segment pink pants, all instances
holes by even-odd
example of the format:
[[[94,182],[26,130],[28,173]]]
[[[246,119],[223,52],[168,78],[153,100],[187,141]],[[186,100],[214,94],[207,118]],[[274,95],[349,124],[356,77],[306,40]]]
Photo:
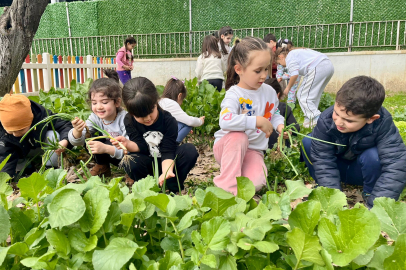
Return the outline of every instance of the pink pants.
[[[264,161],[263,153],[257,150],[248,149],[249,144],[248,137],[244,132],[230,132],[214,144],[213,150],[215,159],[220,165],[220,174],[214,178],[214,183],[216,186],[221,188],[236,195],[237,193],[237,182],[236,177],[244,176],[250,179],[253,183],[257,191],[261,189],[266,183],[266,178],[265,174],[267,171]]]

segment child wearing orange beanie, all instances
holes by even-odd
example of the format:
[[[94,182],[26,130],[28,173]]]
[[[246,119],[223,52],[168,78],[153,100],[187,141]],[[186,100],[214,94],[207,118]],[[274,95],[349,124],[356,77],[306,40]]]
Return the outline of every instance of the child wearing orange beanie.
[[[16,169],[20,159],[24,161],[32,152],[38,152],[41,148],[39,141],[44,142],[48,142],[55,139],[55,135],[50,126],[44,128],[41,135],[43,125],[39,125],[35,130],[31,131],[25,139],[20,143],[21,136],[24,136],[31,127],[53,113],[37,103],[30,100],[23,95],[18,95],[6,94],[0,102],[0,163],[11,154],[11,157],[1,171],[7,173],[13,178],[16,174]],[[56,167],[58,163],[58,156],[63,152],[65,148],[69,146],[68,137],[68,133],[72,126],[70,122],[59,119],[52,121],[60,144],[63,148],[57,150],[52,155],[46,165]]]

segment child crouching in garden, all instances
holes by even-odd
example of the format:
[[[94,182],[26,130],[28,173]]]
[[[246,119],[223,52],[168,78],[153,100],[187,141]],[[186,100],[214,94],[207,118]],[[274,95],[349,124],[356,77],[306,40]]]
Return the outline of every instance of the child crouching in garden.
[[[303,138],[303,145],[309,159],[304,158],[310,174],[318,185],[332,188],[341,189],[341,182],[363,186],[363,199],[368,208],[372,208],[375,197],[388,197],[397,200],[406,185],[406,147],[394,123],[391,115],[382,105],[385,98],[385,91],[383,86],[373,78],[365,76],[359,76],[351,79],[345,83],[337,93],[335,104],[321,113],[319,120],[311,135],[314,138],[343,145],[339,146],[307,138]]]
[[[168,81],[166,85],[163,93],[159,102],[159,106],[164,110],[170,112],[173,117],[177,120],[178,128],[178,134],[176,142],[179,143],[189,134],[193,127],[198,127],[204,124],[205,115],[199,118],[190,116],[182,110],[181,106],[183,102],[187,95],[187,91],[185,86],[183,82],[174,77]]]
[[[92,136],[98,131],[94,128],[94,124],[106,131],[113,137],[122,136],[126,136],[126,130],[124,124],[124,118],[127,112],[121,108],[122,101],[121,88],[118,81],[117,71],[111,70],[105,70],[104,72],[110,78],[103,78],[95,80],[90,87],[88,94],[88,99],[90,100],[92,113],[85,122],[77,117],[72,121],[73,128],[69,133],[69,140],[72,145],[81,146],[85,144],[86,134],[86,128],[87,126]],[[110,164],[118,166],[124,154],[123,150],[118,149],[111,144],[110,140],[104,139],[87,142],[93,155],[96,165],[90,170],[91,176],[102,176],[109,177],[111,174]]]
[[[260,39],[247,36],[234,46],[229,57],[229,65],[227,70],[226,93],[225,97],[221,104],[219,123],[221,129],[215,133],[214,154],[216,160],[220,165],[220,175],[214,178],[214,184],[218,187],[237,195],[237,184],[236,177],[243,176],[248,177],[253,183],[257,190],[261,189],[266,183],[266,177],[267,171],[264,161],[263,151],[268,148],[268,139],[274,129],[281,133],[284,127],[284,118],[279,113],[278,107],[279,101],[275,91],[268,85],[264,84],[268,71],[271,55],[266,43]],[[287,133],[283,137],[287,139]]]
[[[159,95],[153,83],[145,77],[137,77],[127,82],[123,89],[123,100],[128,112],[125,118],[125,126],[129,140],[122,136],[115,138],[122,143],[131,154],[132,158],[129,165],[125,165],[124,168],[129,177],[134,181],[142,179],[149,175],[153,175],[154,156],[156,156],[159,164],[159,183],[161,187],[166,179],[166,186],[171,192],[176,192],[184,188],[183,184],[190,170],[194,167],[198,157],[197,151],[194,145],[190,144],[183,144],[179,146],[176,142],[178,134],[178,125],[176,119],[168,112],[161,109],[158,103]]]
[[[24,140],[20,142],[21,138],[30,130],[30,128],[49,116],[54,114],[51,111],[46,109],[38,103],[31,101],[23,95],[6,94],[0,102],[0,163],[4,161],[10,154],[11,156],[1,171],[7,173],[13,178],[16,174],[17,165],[20,163],[23,168],[29,157],[34,157],[36,153],[41,153],[41,142],[49,143],[51,141],[58,140],[61,148],[52,153],[46,164],[47,167],[58,167],[58,156],[69,146],[68,137],[68,132],[72,127],[71,122],[58,119],[52,121],[56,134],[57,138],[55,138],[55,134],[50,125],[43,129],[44,124],[37,126],[37,128],[31,131]]]

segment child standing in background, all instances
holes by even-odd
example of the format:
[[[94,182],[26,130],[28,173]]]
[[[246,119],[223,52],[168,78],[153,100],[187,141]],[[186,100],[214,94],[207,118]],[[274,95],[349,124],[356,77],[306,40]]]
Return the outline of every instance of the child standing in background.
[[[220,175],[214,178],[215,185],[234,194],[238,193],[236,177],[243,176],[248,177],[253,183],[257,190],[261,189],[266,183],[266,167],[264,163],[263,151],[268,148],[268,139],[275,127],[280,134],[284,126],[284,118],[279,113],[278,107],[279,101],[275,91],[268,85],[264,84],[268,71],[271,55],[268,47],[260,38],[246,37],[236,44],[230,54],[226,85],[227,92],[221,104],[221,110],[219,120],[221,130],[215,132],[215,141],[213,149],[215,158],[220,165]],[[288,134],[283,134],[286,139]]]
[[[125,41],[123,47],[119,49],[116,55],[117,72],[121,81],[123,85],[129,80],[131,79],[131,72],[133,69],[133,58],[132,51],[136,45],[136,40],[132,37],[128,37]]]
[[[116,137],[132,154],[132,159],[129,165],[123,167],[131,179],[137,181],[144,178],[149,175],[153,175],[153,168],[154,156],[156,156],[159,164],[159,184],[162,186],[166,178],[166,186],[171,192],[176,192],[184,188],[183,184],[189,172],[195,165],[198,155],[197,151],[194,145],[186,143],[178,146],[176,142],[177,134],[177,121],[170,113],[161,109],[158,103],[159,95],[153,83],[145,77],[137,77],[127,82],[123,89],[123,100],[128,112],[125,118],[125,125],[129,140],[122,136]],[[119,143],[112,143],[117,146]],[[176,164],[176,170],[173,169]]]
[[[174,77],[172,77],[167,83],[165,87],[164,91],[159,102],[159,106],[164,110],[170,112],[173,117],[177,120],[178,128],[178,135],[176,141],[179,144],[187,135],[192,129],[192,127],[197,127],[204,124],[205,115],[199,118],[190,116],[182,110],[181,106],[187,94],[186,88],[183,82]]]
[[[277,41],[275,35],[270,33],[265,36],[263,40],[271,50],[273,52],[275,52],[277,48]],[[277,64],[272,62],[271,65],[272,68],[271,69],[269,72],[269,77],[271,78],[275,78],[277,70]]]
[[[218,33],[219,39],[218,46],[222,56],[222,59],[227,67],[228,62],[228,58],[231,51],[231,46],[230,46],[233,36],[233,31],[231,27],[229,26],[225,26],[221,28],[220,29]]]
[[[91,86],[88,93],[88,98],[91,103],[92,113],[86,122],[76,117],[72,122],[73,127],[68,134],[69,142],[75,146],[81,146],[85,144],[86,132],[86,125],[93,136],[97,131],[93,126],[95,124],[102,129],[106,131],[113,137],[122,136],[126,136],[126,132],[124,124],[124,118],[127,112],[121,108],[122,99],[121,94],[121,88],[119,84],[116,71],[109,69],[103,71],[110,78],[101,78],[94,81]],[[91,141],[88,143],[96,164],[90,171],[92,176],[101,175],[107,177],[111,176],[111,172],[110,163],[118,166],[124,154],[123,150],[119,150],[110,143],[111,140],[103,139],[96,141]]]
[[[292,86],[290,90],[287,94],[287,104],[291,106],[292,106],[293,109],[295,107],[296,99],[296,91],[300,81],[301,77],[302,76],[298,76],[295,83]],[[277,67],[276,77],[278,82],[281,83],[282,80],[286,80],[289,84],[290,77],[290,73],[289,75],[287,68],[283,67],[282,65],[278,64]],[[279,39],[276,45],[276,48],[286,48],[290,49],[293,47],[293,43],[287,39]],[[282,91],[280,99],[284,96],[283,92]]]
[[[212,85],[219,91],[221,91],[224,79],[224,73],[226,70],[226,66],[223,60],[220,52],[217,45],[217,40],[213,35],[209,35],[204,38],[202,49],[202,54],[198,58],[195,72],[197,76],[199,82],[206,80]]]
[[[282,48],[278,48],[274,54],[274,58],[278,64],[288,68],[288,71],[291,77],[289,83],[283,93],[287,95],[295,83],[299,76],[304,76],[303,81],[297,95],[301,108],[305,116],[303,126],[307,128],[311,128],[315,126],[321,113],[318,108],[323,91],[333,75],[334,71],[333,65],[326,55],[310,49],[304,48],[291,48],[286,47]]]

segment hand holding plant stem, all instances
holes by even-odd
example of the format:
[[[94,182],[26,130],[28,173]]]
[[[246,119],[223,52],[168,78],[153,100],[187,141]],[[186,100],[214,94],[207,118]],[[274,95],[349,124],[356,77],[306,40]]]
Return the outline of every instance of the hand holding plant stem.
[[[80,138],[82,135],[83,130],[86,128],[86,122],[77,117],[76,116],[72,122],[71,120],[72,125],[74,129],[73,130],[73,136],[76,138]]]

